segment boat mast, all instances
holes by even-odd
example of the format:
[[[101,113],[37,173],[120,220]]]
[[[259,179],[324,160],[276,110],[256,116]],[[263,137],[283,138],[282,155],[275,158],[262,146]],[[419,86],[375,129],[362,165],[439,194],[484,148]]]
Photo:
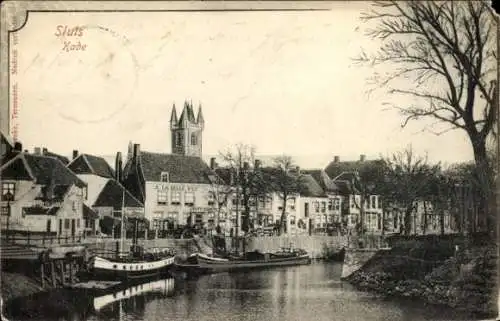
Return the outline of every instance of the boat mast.
[[[122,256],[124,245],[124,217],[125,199],[125,190],[126,189],[122,188],[123,193],[122,196],[121,219],[120,240],[120,257]]]

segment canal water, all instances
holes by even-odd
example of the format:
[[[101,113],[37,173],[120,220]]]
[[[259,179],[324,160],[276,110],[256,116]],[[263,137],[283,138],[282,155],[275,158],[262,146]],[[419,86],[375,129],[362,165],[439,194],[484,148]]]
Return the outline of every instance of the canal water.
[[[7,306],[7,315],[10,320],[83,320],[92,321],[109,320],[132,321],[181,320],[204,321],[248,321],[295,320],[318,321],[327,320],[350,321],[393,320],[404,321],[443,320],[471,320],[471,317],[450,309],[408,300],[386,300],[369,293],[357,291],[347,283],[340,281],[341,263],[315,263],[310,265],[240,273],[209,275],[196,280],[182,281],[171,279],[156,280],[126,289],[105,294],[81,296],[74,292],[49,293],[21,300]]]

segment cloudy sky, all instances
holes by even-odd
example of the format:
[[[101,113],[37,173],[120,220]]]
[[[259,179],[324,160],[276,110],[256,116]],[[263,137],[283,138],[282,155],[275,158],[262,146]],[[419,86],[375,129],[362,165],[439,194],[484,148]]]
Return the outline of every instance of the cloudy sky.
[[[18,84],[19,105],[18,136],[28,150],[38,146],[69,156],[74,148],[90,154],[107,155],[126,150],[129,141],[140,143],[143,150],[170,153],[169,119],[172,105],[176,103],[179,113],[185,99],[191,100],[196,107],[201,102],[206,123],[203,139],[204,154],[213,155],[233,144],[241,142],[255,145],[258,153],[265,155],[290,154],[304,167],[323,167],[337,154],[343,159],[357,159],[360,153],[372,158],[399,150],[411,143],[418,153],[428,153],[431,160],[450,162],[472,159],[472,151],[465,135],[456,131],[439,136],[421,131],[427,123],[421,121],[401,130],[401,117],[394,111],[384,109],[383,102],[391,98],[380,92],[368,97],[366,81],[373,70],[353,65],[352,60],[362,48],[370,51],[379,45],[362,34],[366,27],[357,19],[367,4],[363,2],[335,3],[330,11],[268,12],[238,12],[30,13],[27,25],[18,32],[17,57],[18,73],[10,82]],[[82,36],[57,37],[58,26],[84,27]],[[65,41],[86,46],[85,50],[65,52]],[[403,105],[409,101],[391,101]]]

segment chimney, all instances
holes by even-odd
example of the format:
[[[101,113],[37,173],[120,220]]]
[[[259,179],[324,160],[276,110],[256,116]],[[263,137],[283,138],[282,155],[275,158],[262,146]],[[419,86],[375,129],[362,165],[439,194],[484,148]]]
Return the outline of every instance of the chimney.
[[[362,162],[366,160],[366,155],[362,154],[360,156],[360,160],[359,158],[360,162]]]
[[[254,166],[256,169],[260,168],[261,164],[261,160],[257,159],[256,159],[254,163],[255,163]]]
[[[140,154],[140,144],[134,144],[133,147],[133,157],[134,159],[138,157]]]
[[[334,156],[334,162],[337,163],[341,160],[340,159],[339,156]]]
[[[46,155],[48,152],[47,148],[43,147],[42,152],[43,155]]]
[[[79,153],[78,150],[73,150],[72,158],[73,160],[77,158]]]
[[[23,148],[22,147],[22,143],[18,142],[15,142],[13,150],[17,152],[22,152]]]
[[[213,158],[210,158],[210,169],[215,170],[217,166],[216,162],[216,158],[215,157],[211,157]]]
[[[41,150],[40,147],[35,147],[34,150],[34,154],[36,155],[40,155],[41,154]]]
[[[122,157],[121,152],[117,152],[115,162],[115,179],[119,182],[121,182],[122,178]]]

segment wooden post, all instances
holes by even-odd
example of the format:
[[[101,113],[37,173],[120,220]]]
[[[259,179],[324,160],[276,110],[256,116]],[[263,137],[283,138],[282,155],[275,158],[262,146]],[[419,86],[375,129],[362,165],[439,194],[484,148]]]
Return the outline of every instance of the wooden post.
[[[50,263],[51,276],[52,282],[53,287],[56,287],[57,283],[56,282],[56,276],[55,265],[53,260],[51,260]]]
[[[73,260],[72,257],[69,263],[69,283],[72,284],[73,282]]]
[[[65,283],[64,267],[64,263],[63,260],[59,260],[60,272],[61,280],[61,284],[64,285]]]
[[[41,284],[42,288],[45,288],[45,275],[44,271],[45,267],[45,264],[42,262],[40,265],[40,270]]]

